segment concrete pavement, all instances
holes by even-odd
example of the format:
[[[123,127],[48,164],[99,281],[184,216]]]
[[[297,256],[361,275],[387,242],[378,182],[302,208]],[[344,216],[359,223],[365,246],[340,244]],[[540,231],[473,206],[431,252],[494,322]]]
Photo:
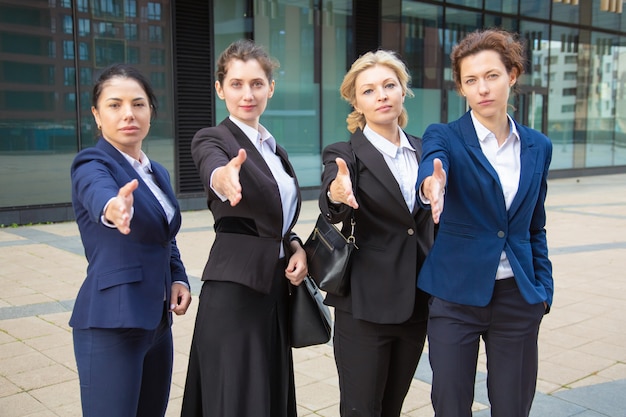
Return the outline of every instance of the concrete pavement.
[[[531,415],[535,417],[626,417],[626,174],[550,180],[548,196],[548,242],[554,267],[555,295],[551,313],[544,318],[540,333],[540,362],[537,392]],[[86,264],[76,225],[69,223],[0,228],[0,417],[81,416],[79,388],[68,321],[74,298],[84,277]],[[294,349],[299,416],[339,417],[337,378],[331,345]],[[183,212],[183,226],[178,236],[178,243],[196,296],[200,287],[199,279],[214,236],[210,211]],[[197,304],[197,296],[186,316],[176,318],[173,326],[175,349],[174,372],[168,416],[179,416],[189,351]],[[433,416],[429,398],[430,372],[426,348],[403,409],[403,416]],[[476,387],[475,417],[489,416],[485,382],[484,354],[481,350]],[[296,231],[305,238],[312,228],[318,212],[316,202],[306,201]]]

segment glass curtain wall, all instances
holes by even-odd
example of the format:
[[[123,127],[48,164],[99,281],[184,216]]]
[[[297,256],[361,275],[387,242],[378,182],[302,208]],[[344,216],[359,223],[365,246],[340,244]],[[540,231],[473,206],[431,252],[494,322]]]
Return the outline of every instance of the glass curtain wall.
[[[91,89],[100,71],[113,62],[127,62],[135,65],[151,80],[160,103],[159,113],[144,144],[144,150],[151,158],[164,164],[174,176],[172,115],[169,103],[172,97],[170,0],[51,0],[45,1],[26,0],[19,2],[0,2],[0,207],[36,206],[70,202],[70,165],[75,155],[80,149],[94,144],[98,134],[91,112]]]
[[[442,2],[402,0],[401,16],[386,16],[388,20],[401,22],[401,38],[399,51],[409,66],[413,79],[412,87],[416,97],[405,102],[410,118],[407,131],[420,136],[429,123],[451,121],[461,116],[467,109],[465,100],[456,93],[451,74],[449,55],[453,46],[468,32],[484,27],[500,27],[517,32],[527,41],[528,65],[519,83],[520,91],[511,100],[511,113],[519,122],[546,133],[554,143],[552,170],[577,168],[608,167],[626,164],[626,52],[626,39],[616,33],[626,28],[625,13],[620,14],[601,8],[606,3],[599,0],[581,0],[577,5],[547,1],[491,1],[460,0]],[[594,26],[591,31],[579,26],[586,22]]]
[[[214,5],[216,26],[215,41],[216,58],[229,43],[243,37],[247,37],[264,46],[281,64],[275,75],[275,93],[260,121],[288,151],[301,187],[319,186],[321,174],[320,152],[323,144],[345,139],[347,135],[345,124],[348,108],[340,98],[338,89],[346,69],[346,59],[348,48],[348,24],[351,14],[351,2],[347,0],[322,2],[303,0],[298,1],[256,0],[249,2],[233,2],[229,0],[217,0]],[[217,99],[216,120],[220,121],[228,115],[224,103]]]

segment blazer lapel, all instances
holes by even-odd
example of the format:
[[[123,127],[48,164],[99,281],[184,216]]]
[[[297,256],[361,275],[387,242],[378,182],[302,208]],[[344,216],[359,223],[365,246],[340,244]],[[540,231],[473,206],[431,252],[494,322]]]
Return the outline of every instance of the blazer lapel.
[[[471,155],[489,174],[499,186],[500,190],[502,189],[500,182],[499,177],[493,166],[491,164],[486,157],[483,152],[471,118],[469,110],[459,121],[460,132],[463,138],[466,147]]]
[[[388,191],[393,201],[405,208],[405,210],[408,214],[408,209],[400,188],[396,180],[382,155],[368,140],[359,128],[352,136],[351,141],[353,149],[358,159],[368,168],[371,173],[380,183],[382,187]],[[358,190],[357,192],[357,201],[358,199]]]
[[[520,171],[520,179],[517,193],[509,209],[509,217],[512,217],[521,206],[534,180],[534,172],[537,161],[537,149],[534,145],[534,139],[528,131],[520,126],[516,123],[517,128],[520,135],[520,148],[521,152]]]

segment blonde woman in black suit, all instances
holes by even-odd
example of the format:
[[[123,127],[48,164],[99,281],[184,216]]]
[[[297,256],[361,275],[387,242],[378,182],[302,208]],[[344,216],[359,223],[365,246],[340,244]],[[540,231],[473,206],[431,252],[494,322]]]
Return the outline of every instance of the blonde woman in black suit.
[[[421,153],[421,140],[402,131],[408,119],[403,103],[406,96],[412,92],[408,89],[409,75],[404,63],[392,52],[380,50],[365,54],[355,61],[344,79],[340,89],[342,95],[355,109],[347,118],[350,141],[331,144],[323,152],[322,192],[319,201],[321,210],[332,223],[343,222],[345,233],[349,231],[349,218],[353,210],[356,223],[355,237],[359,249],[354,252],[350,278],[350,293],[346,296],[327,295],[326,303],[335,307],[335,326],[333,342],[341,394],[340,411],[342,416],[381,417],[399,416],[424,346],[427,318],[427,295],[416,288],[417,274],[434,240],[434,224],[429,213],[417,204],[414,185],[417,178],[418,164]]]
[[[292,356],[287,329],[289,284],[300,285],[307,272],[306,256],[298,238],[292,231],[299,213],[301,200],[295,173],[285,151],[258,121],[274,91],[273,71],[278,65],[262,48],[251,41],[237,41],[230,45],[219,57],[215,86],[218,96],[224,100],[230,115],[217,126],[199,130],[192,141],[192,154],[207,192],[209,208],[214,216],[216,236],[202,277],[203,281],[191,350],[181,416],[228,417],[296,417],[296,408]]]

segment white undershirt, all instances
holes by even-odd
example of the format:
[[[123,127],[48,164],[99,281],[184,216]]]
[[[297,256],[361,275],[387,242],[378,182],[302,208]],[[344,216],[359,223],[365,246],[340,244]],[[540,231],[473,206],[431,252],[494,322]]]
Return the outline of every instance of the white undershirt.
[[[507,115],[509,121],[510,131],[504,143],[499,147],[496,136],[477,120],[472,111],[471,115],[474,126],[482,151],[498,175],[502,189],[506,209],[508,210],[518,190],[520,177],[520,167],[521,151],[519,134],[512,119]],[[500,279],[513,277],[513,272],[509,262],[503,250],[500,260],[496,275],[496,279]]]

